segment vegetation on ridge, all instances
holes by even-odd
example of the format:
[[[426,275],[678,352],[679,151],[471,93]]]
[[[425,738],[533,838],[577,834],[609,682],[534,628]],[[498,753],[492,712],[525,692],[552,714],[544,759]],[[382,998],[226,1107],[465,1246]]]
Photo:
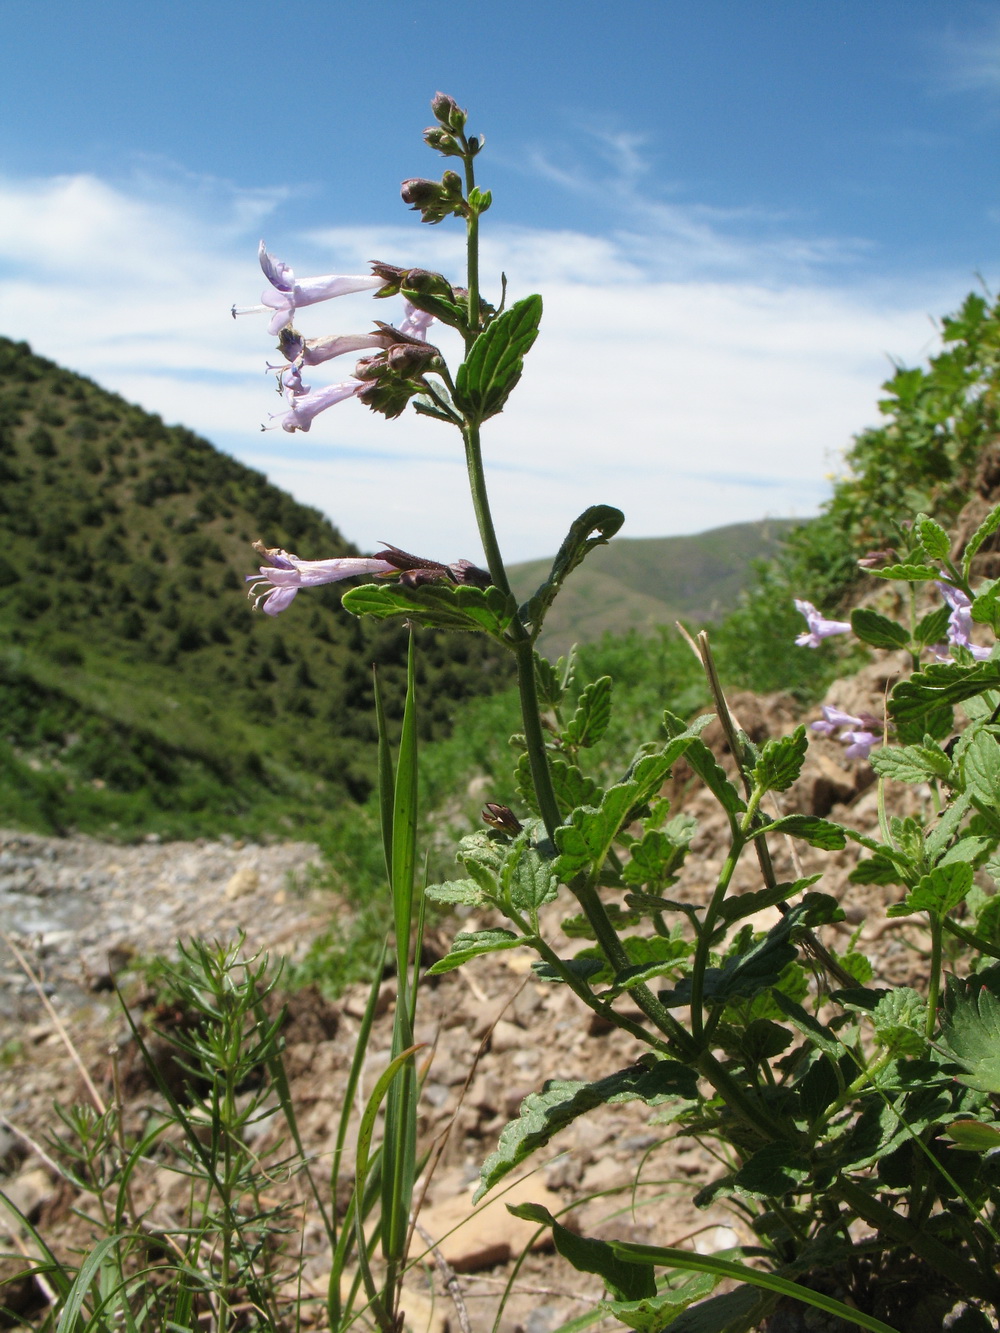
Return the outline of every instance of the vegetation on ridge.
[[[59,833],[73,828],[125,836],[153,831],[169,836],[229,832],[315,832],[339,800],[365,800],[374,778],[372,664],[379,666],[389,718],[398,720],[405,680],[406,630],[361,623],[341,610],[336,589],[313,589],[308,602],[278,621],[252,612],[243,594],[244,578],[259,561],[249,544],[256,538],[316,559],[356,552],[326,519],[183,427],[175,427],[9,340],[0,341],[0,822]],[[425,735],[446,732],[455,702],[502,679],[507,666],[481,639],[421,633]]]

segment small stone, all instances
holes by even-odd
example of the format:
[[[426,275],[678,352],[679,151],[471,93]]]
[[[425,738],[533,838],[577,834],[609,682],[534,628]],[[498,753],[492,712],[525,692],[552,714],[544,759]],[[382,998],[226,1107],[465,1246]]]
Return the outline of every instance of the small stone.
[[[257,871],[249,867],[241,867],[231,876],[224,889],[224,897],[229,901],[233,901],[256,891],[260,884],[260,877]]]
[[[505,1189],[501,1195],[474,1208],[470,1196],[463,1194],[422,1211],[419,1219],[422,1226],[437,1242],[445,1261],[457,1272],[468,1272],[492,1267],[518,1255],[529,1244],[535,1249],[551,1249],[551,1234],[546,1229],[533,1241],[538,1225],[513,1217],[505,1205],[527,1202],[539,1203],[555,1214],[563,1207],[561,1198],[548,1189],[535,1177],[527,1177]],[[415,1254],[424,1251],[424,1243],[417,1235],[411,1248]]]

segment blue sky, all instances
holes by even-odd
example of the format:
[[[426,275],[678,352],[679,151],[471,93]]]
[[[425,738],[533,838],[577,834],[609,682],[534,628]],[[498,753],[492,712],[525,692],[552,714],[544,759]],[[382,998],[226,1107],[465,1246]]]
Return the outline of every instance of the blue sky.
[[[398,202],[398,181],[444,165],[419,142],[430,95],[439,87],[456,95],[488,138],[479,176],[495,193],[487,223],[486,274],[507,270],[515,296],[538,287],[546,299],[546,318],[520,394],[487,438],[502,540],[513,559],[552,553],[573,514],[598,499],[621,504],[632,536],[691,531],[739,519],[814,512],[852,432],[869,423],[891,356],[911,363],[935,348],[930,316],[948,313],[974,285],[999,275],[1000,12],[994,4],[913,0],[722,0],[441,4],[420,0],[282,7],[261,3],[0,3],[0,21],[9,53],[0,95],[7,132],[0,143],[0,330],[212,439],[325,511],[366,550],[382,538],[449,559],[477,553],[456,438],[447,428],[409,417],[387,424],[351,401],[318,418],[308,436],[258,432],[278,405],[262,372],[271,347],[261,322],[228,320],[229,304],[255,302],[262,286],[254,255],[259,236],[300,274],[360,270],[370,256],[461,272],[458,224],[426,228]],[[360,330],[383,310],[361,294],[310,312],[307,334]]]

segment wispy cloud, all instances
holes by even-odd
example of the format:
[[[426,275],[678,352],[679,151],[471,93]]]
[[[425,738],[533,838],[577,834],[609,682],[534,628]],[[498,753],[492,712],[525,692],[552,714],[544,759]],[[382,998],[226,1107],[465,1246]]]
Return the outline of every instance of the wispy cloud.
[[[940,82],[945,91],[958,92],[984,93],[993,98],[1000,95],[1000,18],[994,12],[980,24],[977,31],[963,30],[951,27],[934,37],[934,45]]]
[[[681,183],[666,183],[653,172],[645,135],[581,126],[577,156],[537,146],[528,156],[529,170],[573,196],[587,199],[603,209],[618,250],[642,259],[644,267],[664,279],[748,280],[758,284],[784,285],[790,281],[820,282],[873,251],[870,243],[862,237],[813,236],[802,230],[802,218],[749,204],[729,208],[678,199],[684,191]]]
[[[494,292],[501,269],[509,273],[513,299],[537,288],[546,300],[542,335],[527,361],[522,390],[485,433],[499,528],[513,559],[552,553],[574,515],[599,499],[625,508],[632,536],[688,532],[743,519],[814,512],[828,484],[823,479],[852,433],[870,421],[889,353],[912,361],[933,345],[925,310],[947,310],[963,295],[967,275],[878,289],[846,266],[835,284],[821,262],[824,246],[805,237],[798,253],[775,234],[736,237],[704,213],[663,205],[628,234],[590,235],[523,228],[487,233],[482,270]],[[270,214],[283,191],[238,191],[211,181],[170,179],[159,191],[153,169],[128,187],[85,176],[0,181],[0,330],[174,421],[185,422],[328,514],[366,550],[382,539],[450,558],[478,553],[457,432],[413,415],[388,423],[349,401],[318,418],[309,436],[259,433],[259,424],[279,405],[263,367],[272,349],[261,318],[229,319],[230,304],[255,302],[263,284],[254,257],[260,229],[299,273],[357,269],[373,257],[460,273],[462,238],[443,227],[340,227],[272,240]],[[302,312],[307,334],[354,331],[393,311],[363,293]],[[638,144],[612,144],[633,177],[642,170]]]

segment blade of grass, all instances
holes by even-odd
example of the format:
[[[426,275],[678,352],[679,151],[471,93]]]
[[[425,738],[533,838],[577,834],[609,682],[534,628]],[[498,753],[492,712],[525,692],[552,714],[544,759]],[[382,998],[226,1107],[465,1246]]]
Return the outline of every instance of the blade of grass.
[[[720,1278],[729,1278],[766,1289],[810,1305],[874,1333],[901,1333],[882,1321],[850,1307],[835,1299],[773,1274],[741,1264],[674,1248],[649,1246],[611,1240],[614,1251],[630,1262],[679,1269],[683,1271],[706,1272]]]

